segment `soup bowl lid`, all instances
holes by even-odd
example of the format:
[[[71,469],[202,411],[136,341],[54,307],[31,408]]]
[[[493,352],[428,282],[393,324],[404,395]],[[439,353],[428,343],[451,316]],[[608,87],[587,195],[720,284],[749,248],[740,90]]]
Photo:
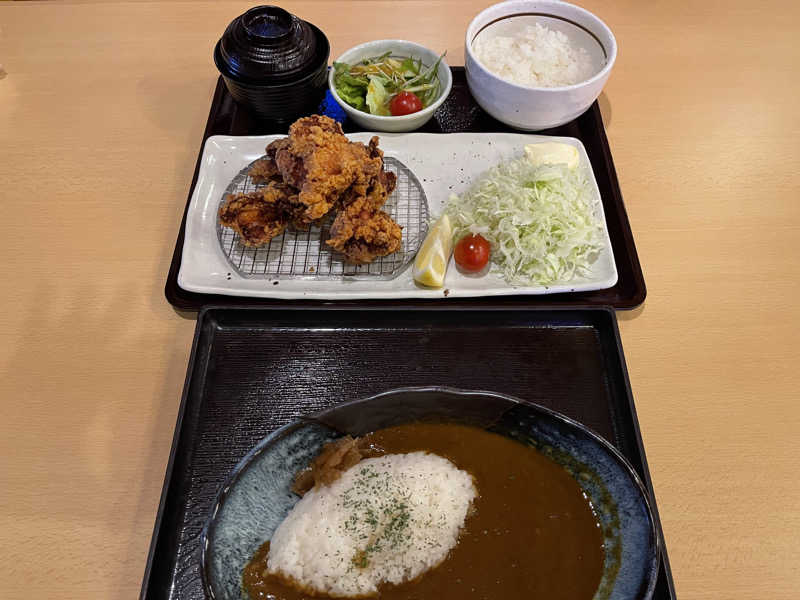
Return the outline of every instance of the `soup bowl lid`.
[[[319,35],[311,25],[285,10],[276,6],[265,5],[252,8],[232,21],[228,26],[217,44],[214,55],[217,66],[222,73],[237,80],[254,82],[279,81],[301,77],[317,66],[320,47]]]

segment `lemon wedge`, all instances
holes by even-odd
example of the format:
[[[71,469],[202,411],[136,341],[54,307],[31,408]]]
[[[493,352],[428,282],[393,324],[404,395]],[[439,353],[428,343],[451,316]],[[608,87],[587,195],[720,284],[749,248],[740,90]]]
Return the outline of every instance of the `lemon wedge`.
[[[539,166],[545,164],[566,164],[568,168],[575,169],[579,163],[579,153],[576,147],[565,143],[549,142],[542,142],[544,143],[529,144],[524,147],[525,154],[530,162],[535,166]]]
[[[429,231],[416,256],[413,267],[413,279],[419,283],[431,287],[442,287],[452,249],[452,230],[448,215],[443,215],[433,226]]]

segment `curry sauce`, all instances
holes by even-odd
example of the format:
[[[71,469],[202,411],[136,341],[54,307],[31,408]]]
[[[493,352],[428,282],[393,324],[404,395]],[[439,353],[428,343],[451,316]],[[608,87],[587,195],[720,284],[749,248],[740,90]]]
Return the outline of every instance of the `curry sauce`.
[[[534,449],[506,437],[476,428],[454,424],[423,424],[417,423],[380,430],[365,436],[364,442],[387,453],[405,453],[423,450],[443,456],[473,475],[479,493],[456,546],[442,563],[413,581],[381,587],[378,597],[382,600],[534,600],[592,600],[602,576],[604,556],[602,531],[581,488],[565,469]],[[305,592],[266,572],[269,543],[265,542],[243,572],[243,586],[253,600],[297,600],[326,597]]]

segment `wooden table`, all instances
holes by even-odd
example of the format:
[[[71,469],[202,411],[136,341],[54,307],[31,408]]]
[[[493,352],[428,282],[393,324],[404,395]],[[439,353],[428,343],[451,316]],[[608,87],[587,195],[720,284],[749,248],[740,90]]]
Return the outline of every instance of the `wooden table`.
[[[0,4],[0,60],[7,73],[0,81],[0,249],[2,253],[0,419],[0,597],[131,598],[138,594],[160,493],[194,329],[193,315],[179,315],[165,302],[162,291],[217,73],[211,59],[212,47],[228,22],[252,3],[196,2],[33,2]],[[800,10],[794,2],[586,2],[582,4],[605,19],[618,37],[620,53],[602,102],[609,138],[649,289],[644,307],[619,315],[629,370],[679,595],[684,599],[786,599],[798,597],[797,545],[800,538],[799,349],[800,210],[798,76]],[[465,25],[486,0],[407,2],[286,2],[285,7],[322,27],[331,38],[333,56],[360,41],[402,36],[447,51],[452,64],[462,64]]]

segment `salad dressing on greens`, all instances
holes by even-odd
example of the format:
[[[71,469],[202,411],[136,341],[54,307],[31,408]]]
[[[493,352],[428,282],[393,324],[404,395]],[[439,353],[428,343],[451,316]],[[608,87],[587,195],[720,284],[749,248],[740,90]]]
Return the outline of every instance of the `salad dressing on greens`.
[[[402,93],[413,94],[421,102],[421,108],[425,108],[437,99],[440,91],[438,68],[443,55],[431,66],[425,66],[422,61],[413,57],[397,57],[388,52],[379,56],[365,59],[354,64],[335,62],[333,66],[334,70],[334,86],[339,97],[354,108],[374,115],[389,116],[393,114],[390,106],[394,98]]]

